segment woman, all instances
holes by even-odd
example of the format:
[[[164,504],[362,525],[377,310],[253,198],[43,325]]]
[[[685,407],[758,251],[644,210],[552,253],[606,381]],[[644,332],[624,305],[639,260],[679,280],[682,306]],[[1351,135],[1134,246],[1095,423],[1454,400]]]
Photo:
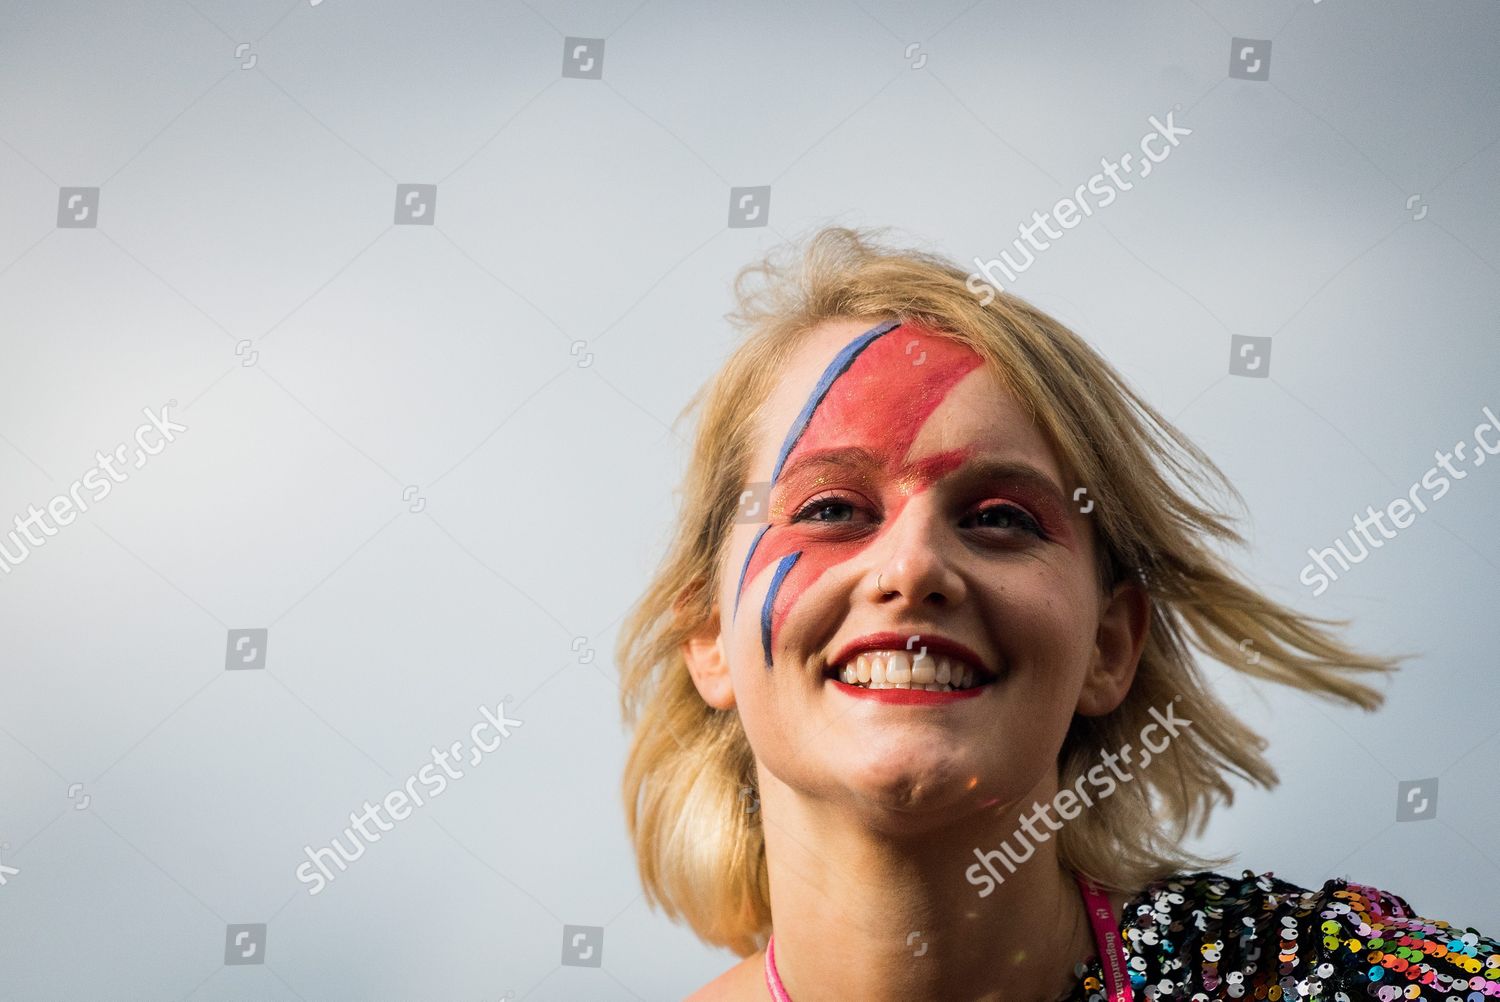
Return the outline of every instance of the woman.
[[[791,265],[769,261],[740,275],[737,321],[751,333],[708,386],[672,550],[620,635],[624,717],[636,727],[624,782],[627,817],[648,899],[746,958],[692,999],[898,1000],[1195,998],[1482,998],[1500,993],[1500,945],[1413,915],[1403,899],[1339,879],[1308,890],[1267,875],[1215,873],[1179,846],[1231,792],[1226,773],[1274,786],[1262,740],[1209,692],[1190,654],[1194,647],[1247,673],[1371,709],[1382,697],[1361,679],[1397,662],[1348,650],[1323,622],[1275,603],[1239,580],[1208,544],[1240,539],[1215,502],[1234,493],[1217,469],[1069,329],[1009,294],[976,299],[960,270],[928,254],[887,250],[855,231],[824,230]]]

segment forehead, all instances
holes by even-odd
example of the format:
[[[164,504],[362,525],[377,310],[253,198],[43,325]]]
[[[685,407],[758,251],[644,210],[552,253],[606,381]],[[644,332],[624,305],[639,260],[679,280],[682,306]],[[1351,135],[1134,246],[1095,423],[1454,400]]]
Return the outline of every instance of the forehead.
[[[1048,442],[1007,387],[972,349],[910,322],[872,339],[862,340],[875,324],[869,320],[827,320],[811,331],[785,364],[775,387],[757,415],[757,443],[752,464],[752,479],[773,480],[773,472],[812,447],[862,446],[883,454],[892,464],[905,466],[950,451],[1025,461],[1061,480],[1061,468]]]

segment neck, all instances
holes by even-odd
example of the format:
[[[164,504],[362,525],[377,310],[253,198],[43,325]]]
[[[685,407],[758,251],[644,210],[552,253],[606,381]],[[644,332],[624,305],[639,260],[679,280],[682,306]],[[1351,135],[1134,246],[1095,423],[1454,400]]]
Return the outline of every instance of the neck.
[[[776,965],[789,996],[797,1002],[858,998],[878,1002],[924,998],[965,1000],[1054,999],[1074,984],[1074,965],[1095,953],[1092,931],[1074,877],[1059,864],[1054,839],[1037,844],[1035,854],[983,898],[964,875],[976,850],[998,845],[1019,828],[1020,805],[915,835],[873,831],[867,819],[799,797],[778,783],[773,793],[763,783],[762,808],[774,925]]]

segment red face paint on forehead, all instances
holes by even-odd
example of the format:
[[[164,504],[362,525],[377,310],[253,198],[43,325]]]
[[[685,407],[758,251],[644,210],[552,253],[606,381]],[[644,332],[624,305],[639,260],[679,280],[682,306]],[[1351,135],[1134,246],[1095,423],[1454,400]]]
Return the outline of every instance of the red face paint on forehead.
[[[869,450],[880,465],[893,469],[901,465],[925,423],[959,381],[984,362],[970,347],[907,323],[873,341],[832,384],[788,454],[782,473],[800,457],[843,445],[856,445]],[[929,466],[936,456],[923,461]]]
[[[907,463],[906,456],[927,421],[957,383],[984,362],[972,348],[916,324],[905,324],[881,332],[878,327],[861,335],[844,348],[824,372],[787,435],[773,475],[773,495],[817,472],[819,457],[852,448],[902,480],[905,496],[918,492],[964,461],[967,450],[950,450]],[[821,541],[809,546],[789,522],[776,522],[764,528],[753,544],[742,569],[736,603],[745,586],[773,561],[779,565],[761,612],[763,652],[769,668],[776,630],[800,595],[828,569],[854,556],[874,540],[869,538],[856,542]],[[895,502],[894,518],[907,499]]]

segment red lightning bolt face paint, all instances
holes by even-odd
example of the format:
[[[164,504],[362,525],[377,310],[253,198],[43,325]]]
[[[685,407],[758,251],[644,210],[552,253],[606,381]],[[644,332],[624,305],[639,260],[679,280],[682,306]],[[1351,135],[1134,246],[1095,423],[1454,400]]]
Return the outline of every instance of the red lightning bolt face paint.
[[[851,341],[829,363],[788,432],[773,469],[771,491],[785,479],[791,483],[812,475],[799,469],[860,442],[859,450],[880,468],[893,471],[904,490],[891,515],[898,515],[905,500],[963,462],[968,452],[952,449],[909,464],[904,459],[926,421],[963,377],[983,364],[983,359],[970,348],[920,325],[891,321],[868,330]],[[761,611],[761,636],[766,668],[770,669],[776,630],[801,594],[831,567],[849,559],[873,541],[844,542],[824,541],[815,547],[805,547],[792,523],[771,523],[760,530],[746,555],[736,592],[735,611],[747,583],[773,562],[776,566]]]

